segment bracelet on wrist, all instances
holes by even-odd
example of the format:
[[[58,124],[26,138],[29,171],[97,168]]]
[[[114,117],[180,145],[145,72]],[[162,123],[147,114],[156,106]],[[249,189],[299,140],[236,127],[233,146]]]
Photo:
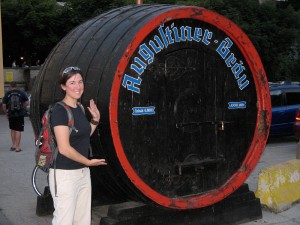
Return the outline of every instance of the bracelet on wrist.
[[[90,123],[97,126],[99,123],[100,122],[93,119],[91,119]]]

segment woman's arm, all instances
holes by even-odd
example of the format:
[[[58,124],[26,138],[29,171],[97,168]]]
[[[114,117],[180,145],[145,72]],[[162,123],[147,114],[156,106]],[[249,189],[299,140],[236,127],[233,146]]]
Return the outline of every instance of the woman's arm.
[[[87,166],[93,166],[106,165],[105,159],[91,159],[91,160],[86,158],[78,152],[70,145],[69,138],[69,127],[60,125],[54,127],[54,132],[56,139],[58,147],[59,152],[63,155],[72,160],[78,162]]]

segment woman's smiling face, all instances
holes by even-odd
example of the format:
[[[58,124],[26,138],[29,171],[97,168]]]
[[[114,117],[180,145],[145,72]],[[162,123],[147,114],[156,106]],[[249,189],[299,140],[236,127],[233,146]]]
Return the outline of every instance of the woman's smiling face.
[[[84,89],[84,83],[82,77],[79,73],[76,73],[68,79],[65,85],[61,85],[63,90],[67,91],[66,92],[66,96],[73,99],[79,99],[83,93]]]

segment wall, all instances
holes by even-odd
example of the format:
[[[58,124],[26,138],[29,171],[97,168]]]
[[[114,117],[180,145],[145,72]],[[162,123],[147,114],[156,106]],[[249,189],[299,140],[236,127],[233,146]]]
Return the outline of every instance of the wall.
[[[6,67],[8,68],[4,68],[3,72],[4,80],[4,92],[8,91],[10,82],[13,81],[17,82],[18,88],[27,92],[30,92],[32,89],[34,82],[35,78],[38,74],[40,69],[40,67],[20,68],[14,68]]]

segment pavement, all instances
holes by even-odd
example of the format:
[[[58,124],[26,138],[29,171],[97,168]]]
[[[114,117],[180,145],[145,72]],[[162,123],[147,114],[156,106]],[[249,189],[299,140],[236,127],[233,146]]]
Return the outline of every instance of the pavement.
[[[34,191],[31,184],[31,175],[35,164],[34,159],[34,136],[30,121],[28,117],[25,118],[25,130],[22,134],[21,146],[22,151],[17,153],[9,150],[11,144],[10,131],[8,128],[8,121],[4,115],[0,115],[0,179],[1,183],[0,188],[0,225],[44,225],[51,224],[52,215],[42,216],[37,216],[36,212],[37,196]],[[289,160],[295,159],[297,144],[296,140],[292,138],[287,138],[278,140],[276,139],[268,143],[260,160],[253,172],[246,182],[249,186],[250,190],[255,191],[257,187],[258,174],[261,169]],[[299,202],[292,205],[290,209],[277,214],[273,213],[266,208],[262,207],[263,218],[261,219],[245,223],[243,225],[293,225],[300,224],[300,204]],[[102,217],[107,215],[108,205],[92,207],[92,225],[98,225]]]

